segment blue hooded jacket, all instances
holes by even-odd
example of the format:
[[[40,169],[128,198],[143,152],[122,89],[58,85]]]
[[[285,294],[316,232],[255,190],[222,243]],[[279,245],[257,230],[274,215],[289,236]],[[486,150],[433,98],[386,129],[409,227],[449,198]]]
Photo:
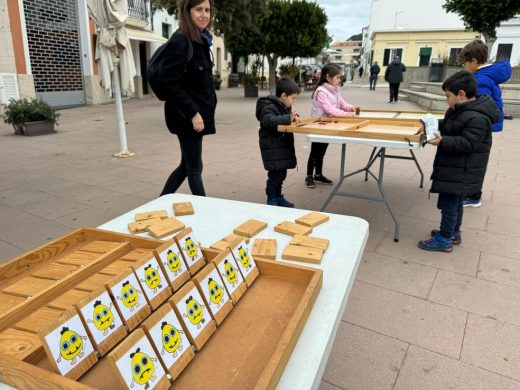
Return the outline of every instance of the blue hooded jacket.
[[[474,74],[477,81],[477,95],[490,95],[500,110],[501,114],[500,121],[493,123],[492,128],[493,132],[497,132],[502,131],[504,118],[503,105],[499,84],[506,82],[511,77],[512,71],[509,61],[507,59],[483,67],[477,70]]]

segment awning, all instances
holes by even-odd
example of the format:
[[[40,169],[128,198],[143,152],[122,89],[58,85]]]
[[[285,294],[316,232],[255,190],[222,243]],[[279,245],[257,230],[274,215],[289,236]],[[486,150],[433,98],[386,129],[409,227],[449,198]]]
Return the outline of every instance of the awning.
[[[149,31],[136,29],[127,26],[126,28],[128,37],[133,40],[153,42],[163,43],[167,41],[167,39],[166,39],[161,36]]]

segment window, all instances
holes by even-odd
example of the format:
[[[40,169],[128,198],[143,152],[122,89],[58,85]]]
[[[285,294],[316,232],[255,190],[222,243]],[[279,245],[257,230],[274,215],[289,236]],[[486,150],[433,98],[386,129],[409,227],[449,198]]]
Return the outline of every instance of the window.
[[[460,54],[462,50],[462,48],[452,48],[451,47],[448,61],[448,65],[453,66],[458,64],[458,59]]]
[[[513,44],[499,44],[497,50],[496,60],[499,61],[505,59],[506,59],[510,60],[512,51]]]
[[[385,49],[384,53],[383,66],[387,66],[394,58],[394,57],[399,56],[402,60],[402,55],[403,49],[399,48],[395,48],[391,49]]]
[[[431,57],[432,49],[431,47],[421,47],[419,51],[419,66],[429,66]]]
[[[162,37],[168,39],[170,37],[171,25],[166,23],[162,23]]]

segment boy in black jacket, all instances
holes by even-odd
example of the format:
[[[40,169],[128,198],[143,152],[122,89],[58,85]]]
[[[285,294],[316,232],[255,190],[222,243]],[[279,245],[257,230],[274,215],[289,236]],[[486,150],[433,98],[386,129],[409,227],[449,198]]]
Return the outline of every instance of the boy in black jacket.
[[[430,239],[424,240],[418,243],[419,248],[430,251],[452,252],[453,244],[457,245],[461,243],[461,233],[460,229],[463,216],[463,198],[469,195],[480,191],[482,187],[492,142],[492,124],[500,118],[500,111],[492,99],[485,94],[476,98],[477,84],[473,75],[467,71],[462,70],[448,78],[442,85],[449,107],[443,120],[439,121],[440,134],[428,143],[438,147],[433,165],[432,182],[431,192],[439,194],[437,208],[441,210],[441,219],[440,230],[432,230]]]
[[[260,122],[259,141],[262,159],[265,168],[268,172],[268,177],[266,185],[267,204],[272,205],[286,207],[294,207],[294,204],[286,200],[282,193],[282,185],[287,175],[287,169],[291,169],[296,167],[296,159],[293,134],[288,132],[282,133],[277,131],[277,125],[287,125],[296,120],[298,116],[296,112],[292,107],[299,93],[299,88],[293,80],[288,78],[282,78],[276,81],[276,96],[270,96],[258,99],[256,109],[256,117]]]

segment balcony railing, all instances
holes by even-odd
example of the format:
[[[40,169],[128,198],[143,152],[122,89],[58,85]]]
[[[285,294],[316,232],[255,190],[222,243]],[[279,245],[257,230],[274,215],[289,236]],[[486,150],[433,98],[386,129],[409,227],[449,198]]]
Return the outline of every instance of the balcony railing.
[[[148,10],[148,0],[128,0],[128,8],[129,16],[140,20],[146,21],[148,22],[149,13]]]

